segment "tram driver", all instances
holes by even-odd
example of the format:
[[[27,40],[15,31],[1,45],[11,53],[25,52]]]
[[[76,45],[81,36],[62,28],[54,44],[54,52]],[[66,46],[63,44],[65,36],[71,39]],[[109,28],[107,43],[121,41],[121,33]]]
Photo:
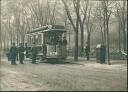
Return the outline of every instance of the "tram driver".
[[[47,54],[47,48],[46,44],[43,44],[43,54],[45,58]]]
[[[63,37],[63,41],[62,41],[64,45],[67,45],[67,42],[66,37]]]

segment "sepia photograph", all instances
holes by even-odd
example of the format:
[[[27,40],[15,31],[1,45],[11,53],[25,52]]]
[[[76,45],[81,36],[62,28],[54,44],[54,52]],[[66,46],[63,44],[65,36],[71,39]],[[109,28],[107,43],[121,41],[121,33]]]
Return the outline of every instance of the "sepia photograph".
[[[0,91],[127,91],[127,26],[127,0],[0,0]]]

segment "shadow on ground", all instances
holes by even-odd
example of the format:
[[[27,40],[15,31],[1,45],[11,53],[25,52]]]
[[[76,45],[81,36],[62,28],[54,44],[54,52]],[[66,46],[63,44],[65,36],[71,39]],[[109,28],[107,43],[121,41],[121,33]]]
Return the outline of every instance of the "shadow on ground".
[[[65,61],[56,61],[52,60],[54,61],[43,61],[39,63],[41,63],[54,64],[74,64],[81,65],[83,64],[79,64],[75,62]]]

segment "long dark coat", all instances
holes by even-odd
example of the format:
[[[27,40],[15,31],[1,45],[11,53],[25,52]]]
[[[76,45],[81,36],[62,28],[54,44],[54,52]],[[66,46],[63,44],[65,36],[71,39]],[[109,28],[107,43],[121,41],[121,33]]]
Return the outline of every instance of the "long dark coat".
[[[11,60],[16,60],[16,58],[18,51],[16,47],[14,46],[13,45],[10,49],[10,56]]]
[[[43,54],[46,55],[47,53],[47,46],[45,45],[43,45]]]
[[[36,62],[37,52],[37,48],[36,47],[32,47],[32,51],[31,49],[32,53],[32,61],[33,63]]]
[[[20,60],[24,60],[24,49],[25,51],[24,47],[19,47],[19,51],[18,49],[19,53],[19,58]]]
[[[89,56],[89,52],[90,52],[89,46],[86,46],[85,50],[86,56]]]

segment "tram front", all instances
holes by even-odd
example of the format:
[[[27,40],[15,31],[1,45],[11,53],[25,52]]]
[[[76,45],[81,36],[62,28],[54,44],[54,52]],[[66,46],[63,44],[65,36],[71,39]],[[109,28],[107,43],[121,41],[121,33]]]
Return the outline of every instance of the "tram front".
[[[66,59],[67,55],[67,43],[66,36],[66,32],[64,28],[62,29],[53,28],[48,30],[47,30],[43,32],[44,40],[44,42],[43,42],[45,45],[47,50],[45,51],[47,51],[46,55],[46,59],[49,60],[58,60],[62,59],[60,60]]]

